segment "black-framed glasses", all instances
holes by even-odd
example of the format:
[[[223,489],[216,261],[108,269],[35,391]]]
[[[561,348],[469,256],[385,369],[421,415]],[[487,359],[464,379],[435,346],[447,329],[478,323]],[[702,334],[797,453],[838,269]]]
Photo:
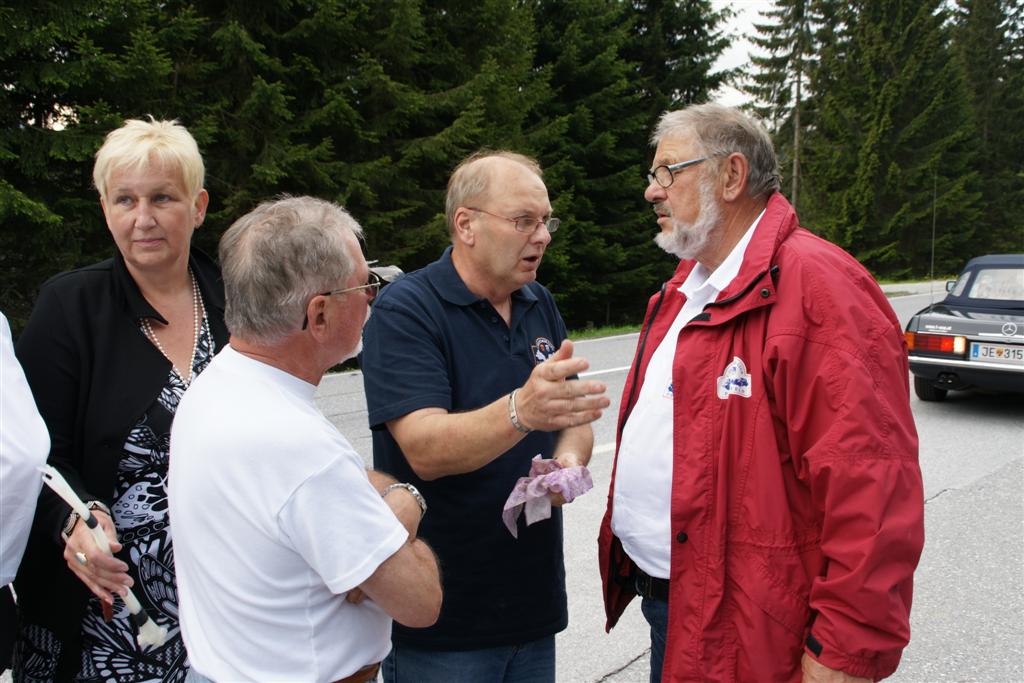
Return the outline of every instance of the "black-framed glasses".
[[[671,186],[674,181],[674,172],[700,163],[707,160],[707,156],[694,159],[666,165],[660,165],[645,174],[648,184],[655,183],[664,188]]]
[[[397,266],[375,266],[369,268],[368,278],[365,284],[352,287],[336,289],[318,293],[313,296],[333,296],[363,290],[370,290],[371,299],[375,298],[382,287],[398,278],[404,272]],[[305,330],[308,326],[308,313],[304,317],[301,329]],[[375,260],[368,263],[376,263]]]
[[[544,225],[547,229],[549,233],[555,233],[558,229],[560,225],[560,219],[553,217],[549,217],[546,219],[538,219],[528,216],[522,216],[515,218],[508,218],[479,208],[471,207],[465,207],[470,210],[484,213],[493,217],[508,221],[513,223],[515,228],[519,232],[531,234],[540,226]]]

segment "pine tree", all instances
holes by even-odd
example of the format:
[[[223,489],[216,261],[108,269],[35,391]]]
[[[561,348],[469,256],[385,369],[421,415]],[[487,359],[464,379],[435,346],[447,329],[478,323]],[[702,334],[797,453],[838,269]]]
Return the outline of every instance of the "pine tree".
[[[802,148],[801,137],[812,124],[812,119],[807,114],[808,105],[812,106],[809,77],[821,47],[820,39],[831,31],[825,22],[831,18],[833,1],[827,0],[777,0],[773,8],[762,13],[765,22],[753,24],[757,34],[750,39],[760,52],[751,55],[751,70],[743,90],[755,98],[751,107],[766,123],[773,137],[786,176],[784,186],[789,189],[789,201],[798,207],[801,152]]]
[[[376,74],[365,83],[370,90],[378,88],[384,75],[392,83],[391,92],[405,91],[410,101],[397,115],[392,104],[378,99],[379,107],[365,113],[368,125],[375,128],[381,120],[388,122],[387,130],[379,130],[365,149],[373,174],[365,178],[366,194],[347,198],[348,205],[366,220],[368,248],[373,255],[398,262],[408,270],[434,261],[450,240],[444,217],[444,196],[448,177],[459,160],[480,148],[507,148],[535,154],[526,130],[530,116],[548,98],[547,74],[534,69],[535,30],[530,8],[512,0],[488,0],[484,2],[458,1],[408,4],[404,19],[393,28],[397,40],[398,26],[412,21],[420,35],[417,59],[398,68],[390,50],[404,47],[395,41],[380,50],[368,45],[366,51],[374,59]]]
[[[1011,123],[1002,131],[1005,136],[1002,150],[1008,166],[1007,185],[1001,205],[1006,238],[999,248],[1012,252],[1024,252],[1024,222],[1019,208],[1024,205],[1024,122],[1024,4],[1011,5],[1007,30],[1008,44],[1006,75],[1006,98],[1005,103]]]
[[[907,1],[862,0],[851,4],[840,25],[835,43],[822,54],[814,86],[822,101],[814,134],[809,138],[806,180],[809,209],[803,213],[805,221],[848,250],[877,274],[893,277],[928,273],[932,223],[936,220],[936,271],[951,272],[962,262],[962,255],[971,241],[978,214],[978,175],[973,170],[972,126],[962,66],[951,54],[947,12],[941,0]]]
[[[649,122],[653,124],[665,110],[707,101],[709,95],[725,83],[731,74],[724,72],[713,72],[713,64],[728,45],[728,39],[720,28],[727,11],[715,11],[708,0],[681,2],[677,0],[635,0],[628,4],[632,18],[633,39],[624,56],[639,65],[638,78]]]
[[[555,2],[535,0],[532,4],[538,39],[535,66],[549,75],[550,98],[534,113],[530,137],[545,168],[545,181],[562,226],[547,249],[539,278],[552,289],[570,326],[611,322],[635,315],[636,301],[643,290],[638,290],[637,273],[626,268],[629,260],[622,232],[633,231],[641,219],[639,171],[645,155],[645,117],[632,76],[636,66],[621,55],[629,37],[629,22],[622,3],[611,0],[570,0]]]
[[[1015,33],[1011,5],[1007,0],[961,0],[955,34],[957,54],[964,66],[976,131],[974,142],[978,153],[976,167],[982,180],[982,209],[970,254],[1001,251],[1024,251],[1024,222],[1019,209],[1024,198],[1024,135],[1020,132],[1024,126],[1024,84],[1021,80],[1022,55],[1020,25]],[[1019,20],[1022,10],[1018,4],[1016,12]]]

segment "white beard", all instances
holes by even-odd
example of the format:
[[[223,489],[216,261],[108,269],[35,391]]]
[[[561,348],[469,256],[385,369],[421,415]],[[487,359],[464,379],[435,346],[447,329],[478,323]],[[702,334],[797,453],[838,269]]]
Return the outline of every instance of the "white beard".
[[[361,337],[354,350],[345,355],[345,357],[338,362],[341,363],[354,358],[361,353],[363,349],[363,343]]]
[[[363,349],[363,345],[362,334],[360,337],[354,349],[353,349],[342,357],[337,363],[342,363],[355,357],[361,353]],[[371,314],[372,308],[368,306],[365,319],[361,327],[365,326],[365,324],[369,319]]]
[[[698,217],[693,223],[687,223],[671,215],[672,231],[668,233],[661,232],[655,236],[655,243],[665,251],[681,259],[695,259],[707,250],[719,237],[713,234],[720,218],[720,210],[714,198],[714,190],[712,182],[700,182],[700,209]]]

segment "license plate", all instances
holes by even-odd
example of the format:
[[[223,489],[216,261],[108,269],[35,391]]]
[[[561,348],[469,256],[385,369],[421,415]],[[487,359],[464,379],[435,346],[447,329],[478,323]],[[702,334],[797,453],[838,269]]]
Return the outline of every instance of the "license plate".
[[[1011,346],[1007,345],[972,342],[970,348],[970,359],[980,361],[1013,365],[1024,365],[1024,347],[1020,346]]]

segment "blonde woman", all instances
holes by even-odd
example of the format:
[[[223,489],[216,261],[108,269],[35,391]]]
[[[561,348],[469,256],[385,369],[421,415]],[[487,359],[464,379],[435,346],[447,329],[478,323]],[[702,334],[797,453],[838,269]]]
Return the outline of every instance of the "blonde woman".
[[[101,553],[81,519],[45,488],[41,496],[25,556],[15,582],[22,624],[13,664],[15,681],[181,681],[186,675],[186,655],[178,628],[171,529],[168,525],[166,483],[169,430],[179,399],[192,380],[227,341],[222,284],[215,262],[191,247],[192,234],[202,224],[208,203],[202,158],[191,134],[176,121],[130,120],[109,135],[96,155],[93,177],[116,250],[112,259],[53,277],[42,287],[28,325],[17,344],[17,354],[52,438],[49,461],[95,511],[115,550],[114,558]],[[170,632],[166,644],[143,651],[136,643],[134,625],[121,597],[130,586],[150,617]]]

